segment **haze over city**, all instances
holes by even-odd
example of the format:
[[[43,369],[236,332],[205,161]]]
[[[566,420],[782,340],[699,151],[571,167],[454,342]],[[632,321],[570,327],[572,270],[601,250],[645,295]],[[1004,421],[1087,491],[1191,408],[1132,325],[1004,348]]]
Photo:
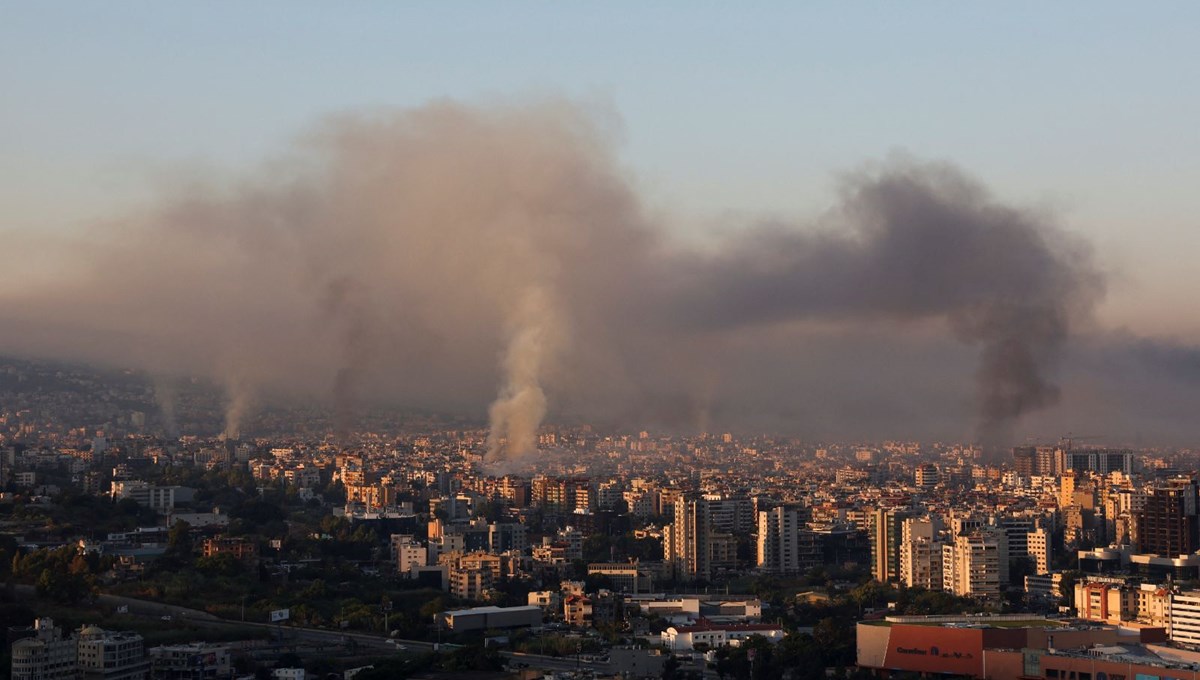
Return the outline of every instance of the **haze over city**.
[[[1182,443],[1197,435],[1193,414],[1200,403],[1200,330],[1188,312],[1195,274],[1180,255],[1196,247],[1194,93],[1185,3],[1140,12],[1117,5],[1023,7],[1008,13],[980,7],[720,9],[539,7],[531,16],[490,7],[407,8],[367,3],[346,12],[317,4],[228,5],[217,13],[128,2],[116,7],[9,7],[2,31],[9,85],[0,125],[8,160],[0,170],[7,266],[0,296],[0,352],[132,368],[153,373],[169,399],[171,381],[198,375],[224,386],[232,433],[246,410],[284,399],[317,399],[347,422],[367,404],[491,414],[496,440],[528,454],[538,423],[590,421],[622,427],[788,433],[817,438],[938,437],[1004,444],[1067,432],[1101,432],[1116,441]]]

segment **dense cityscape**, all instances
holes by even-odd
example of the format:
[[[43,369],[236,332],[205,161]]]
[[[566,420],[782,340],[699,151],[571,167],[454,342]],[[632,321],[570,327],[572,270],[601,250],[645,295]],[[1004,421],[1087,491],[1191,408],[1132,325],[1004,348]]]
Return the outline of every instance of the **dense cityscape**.
[[[1,680],[1200,680],[1200,316],[1195,313],[1200,243],[1200,87],[1200,2],[983,3],[428,2],[0,0],[0,633]]]
[[[76,365],[8,360],[0,366],[3,537],[4,611],[12,678],[453,677],[468,673],[539,677],[873,677],[880,672],[1001,677],[995,669],[1027,669],[1010,677],[1059,677],[1097,667],[1112,677],[1170,673],[1189,678],[1200,666],[1200,552],[1195,451],[1117,448],[1075,435],[998,452],[971,445],[931,442],[819,443],[779,437],[601,432],[587,426],[541,428],[538,457],[519,472],[495,475],[485,470],[486,429],[427,415],[377,420],[375,430],[343,435],[288,432],[283,423],[306,413],[276,409],[251,419],[238,440],[223,435],[219,393],[201,384],[170,392],[179,405],[164,411],[152,381],[132,371],[101,373]]]

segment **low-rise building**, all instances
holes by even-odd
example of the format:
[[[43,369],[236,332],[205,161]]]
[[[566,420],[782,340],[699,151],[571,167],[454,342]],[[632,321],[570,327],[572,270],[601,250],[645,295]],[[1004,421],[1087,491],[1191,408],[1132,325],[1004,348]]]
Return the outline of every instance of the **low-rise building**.
[[[230,652],[227,646],[217,644],[191,643],[189,644],[160,646],[149,649],[152,677],[156,680],[212,680],[229,677],[231,672]]]
[[[240,561],[253,562],[258,556],[258,547],[256,543],[248,539],[240,537],[221,537],[206,538],[203,543],[203,557],[211,557],[222,554],[230,554]]]
[[[533,606],[500,607],[492,606],[448,611],[441,613],[442,624],[446,629],[458,632],[494,628],[506,628],[529,627],[540,625],[542,621],[542,611],[540,607]]]
[[[671,626],[661,634],[661,643],[670,651],[692,651],[699,646],[711,649],[731,645],[738,645],[753,636],[760,636],[771,642],[778,642],[786,636],[781,626],[773,624],[720,624],[701,622],[693,625]]]

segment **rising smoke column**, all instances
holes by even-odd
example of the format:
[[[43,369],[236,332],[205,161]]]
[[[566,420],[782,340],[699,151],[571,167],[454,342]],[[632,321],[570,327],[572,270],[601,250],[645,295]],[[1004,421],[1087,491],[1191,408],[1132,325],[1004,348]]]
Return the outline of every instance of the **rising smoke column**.
[[[255,404],[255,396],[261,382],[251,368],[242,360],[228,363],[222,372],[221,379],[226,398],[222,436],[227,439],[240,439],[245,422]]]
[[[332,392],[334,435],[345,442],[351,432],[354,418],[360,404],[362,385],[376,350],[371,338],[370,327],[371,304],[361,283],[355,277],[340,277],[330,282],[327,287],[327,295],[324,305],[326,315],[337,328],[342,358],[334,377]]]
[[[179,431],[176,412],[176,404],[178,397],[178,391],[176,383],[171,377],[160,375],[154,375],[153,382],[154,399],[159,408],[160,416],[164,434],[169,438],[179,437]]]
[[[494,464],[503,460],[514,460],[537,452],[537,431],[547,412],[547,400],[543,387],[547,361],[558,350],[562,340],[562,319],[553,300],[553,294],[541,287],[531,287],[523,293],[515,305],[507,322],[508,337],[501,364],[504,381],[497,398],[489,408],[490,429],[487,444],[487,459]]]

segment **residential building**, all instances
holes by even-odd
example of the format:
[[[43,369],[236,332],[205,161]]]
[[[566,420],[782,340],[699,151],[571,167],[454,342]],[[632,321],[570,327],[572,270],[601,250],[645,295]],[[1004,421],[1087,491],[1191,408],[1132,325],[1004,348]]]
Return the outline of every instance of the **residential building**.
[[[954,536],[953,543],[943,546],[943,589],[962,596],[983,597],[998,597],[1008,581],[1008,559],[1006,534],[1001,528],[993,526],[983,526],[972,531]]]
[[[868,531],[870,535],[872,574],[875,579],[882,582],[891,582],[900,580],[901,542],[905,514],[891,509],[879,508],[872,511],[868,517]]]
[[[940,591],[943,585],[942,570],[942,544],[937,541],[938,523],[931,518],[906,518],[902,525],[899,581],[909,587],[921,587]]]
[[[1200,591],[1188,591],[1171,594],[1169,602],[1168,623],[1168,636],[1175,643],[1190,645],[1200,645]]]
[[[1176,557],[1193,553],[1200,549],[1200,524],[1197,517],[1198,494],[1196,481],[1191,479],[1175,479],[1165,485],[1154,488],[1147,497],[1137,522],[1138,552],[1166,557]]]
[[[77,664],[81,677],[85,680],[145,680],[150,675],[150,663],[145,654],[144,641],[141,635],[129,632],[109,632],[94,626],[90,626],[82,628],[77,637]]]
[[[33,636],[15,641],[11,647],[11,680],[73,680],[77,675],[77,644],[75,639],[64,637],[61,630],[55,626],[51,618],[38,618],[34,624]]]
[[[196,642],[196,643],[169,645],[150,648],[147,653],[150,658],[152,677],[156,680],[216,680],[230,677],[232,670],[229,646]]]
[[[737,644],[753,636],[760,636],[773,643],[781,642],[786,633],[778,624],[719,624],[702,622],[693,625],[671,626],[661,634],[661,643],[669,650],[676,652],[691,651],[700,646],[710,649]]]
[[[758,512],[757,556],[757,568],[767,573],[780,574],[793,574],[802,572],[800,548],[800,536],[810,515],[806,508],[794,506],[780,506]]]

